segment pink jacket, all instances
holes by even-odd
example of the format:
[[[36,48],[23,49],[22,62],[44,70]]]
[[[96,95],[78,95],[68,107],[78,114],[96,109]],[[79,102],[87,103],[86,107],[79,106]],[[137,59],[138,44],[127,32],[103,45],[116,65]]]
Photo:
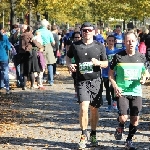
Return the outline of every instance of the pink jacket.
[[[143,54],[147,53],[146,52],[146,46],[144,42],[141,42],[139,46],[139,52]]]

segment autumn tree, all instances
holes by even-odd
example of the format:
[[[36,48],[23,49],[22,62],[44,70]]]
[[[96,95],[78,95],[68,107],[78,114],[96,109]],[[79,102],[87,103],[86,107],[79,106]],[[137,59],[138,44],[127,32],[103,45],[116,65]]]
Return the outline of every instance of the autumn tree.
[[[123,19],[127,20],[134,19],[140,20],[142,21],[144,17],[150,17],[149,8],[150,8],[150,4],[149,0],[112,0],[97,0],[64,0],[13,0],[14,2],[14,10],[15,16],[20,18],[24,18],[24,16],[30,12],[31,12],[35,21],[37,20],[37,16],[36,18],[37,13],[41,15],[41,19],[45,17],[44,15],[47,14],[48,18],[50,22],[56,21],[58,24],[67,22],[73,25],[77,22],[80,23],[84,21],[98,22],[98,21],[102,20],[106,22],[111,18],[118,19]],[[1,0],[0,6],[3,8],[10,8],[10,0]],[[9,18],[10,10],[8,9],[5,15],[5,19]],[[0,9],[0,13],[2,13],[3,9]]]

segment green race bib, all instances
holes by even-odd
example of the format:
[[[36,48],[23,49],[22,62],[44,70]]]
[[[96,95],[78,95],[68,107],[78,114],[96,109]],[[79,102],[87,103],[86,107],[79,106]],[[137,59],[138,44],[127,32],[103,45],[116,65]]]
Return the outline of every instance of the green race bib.
[[[116,44],[116,48],[120,49],[121,47],[122,49],[122,44],[118,43]]]
[[[136,96],[140,96],[142,95],[142,91],[140,82],[141,76],[142,73],[145,72],[146,69],[143,63],[118,63],[116,67],[116,71],[117,77],[116,75],[116,80],[118,87],[122,89],[122,95],[129,95]]]
[[[79,70],[81,74],[92,73],[93,71],[93,63],[91,62],[82,62],[84,63],[79,63]]]

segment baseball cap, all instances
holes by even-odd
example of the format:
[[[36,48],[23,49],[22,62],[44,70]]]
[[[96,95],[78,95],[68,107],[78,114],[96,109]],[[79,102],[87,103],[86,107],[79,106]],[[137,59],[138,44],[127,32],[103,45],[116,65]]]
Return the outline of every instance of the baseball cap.
[[[81,27],[81,29],[85,27],[93,27],[94,30],[95,28],[95,27],[92,23],[88,22],[84,22]]]

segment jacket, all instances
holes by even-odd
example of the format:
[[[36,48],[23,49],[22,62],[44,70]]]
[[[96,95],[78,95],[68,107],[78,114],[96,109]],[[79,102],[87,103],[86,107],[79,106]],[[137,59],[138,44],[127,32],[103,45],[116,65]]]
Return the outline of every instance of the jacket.
[[[144,42],[140,42],[139,48],[139,52],[143,54],[147,53],[146,52],[146,46]]]
[[[21,34],[20,39],[20,43],[19,41],[20,48],[18,49],[20,49],[19,53],[25,53],[27,51],[31,51],[33,47],[42,48],[43,47],[40,43],[35,40],[32,40],[33,36],[33,34],[29,32],[24,32],[26,33]]]
[[[39,63],[40,69],[44,70],[46,67],[46,62],[44,57],[43,52],[38,51],[37,54]]]
[[[43,52],[46,62],[46,64],[52,64],[56,63],[56,59],[54,55],[53,49],[51,45],[52,44],[46,44],[45,47],[45,51]]]
[[[0,61],[8,61],[8,56],[7,51],[10,50],[11,50],[11,45],[9,41],[7,36],[5,35],[3,35],[3,38],[1,42],[0,40]]]

